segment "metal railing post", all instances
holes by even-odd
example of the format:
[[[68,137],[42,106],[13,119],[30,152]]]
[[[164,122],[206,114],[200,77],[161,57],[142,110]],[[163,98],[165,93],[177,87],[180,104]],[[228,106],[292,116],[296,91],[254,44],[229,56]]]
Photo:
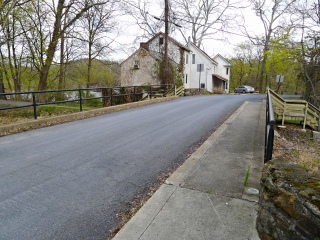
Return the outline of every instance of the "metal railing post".
[[[36,103],[35,93],[33,91],[32,95],[33,103],[34,119],[37,119],[37,116]]]
[[[83,109],[82,108],[82,92],[80,88],[79,90],[79,99],[80,109],[81,113]]]
[[[265,163],[270,160],[272,159],[273,146],[274,142],[274,128],[272,124],[268,124],[267,127],[267,137],[266,150],[265,159]]]
[[[150,85],[150,94],[149,95],[151,100],[152,94],[152,85]]]
[[[110,97],[110,106],[113,106],[113,88],[109,89],[111,90]]]

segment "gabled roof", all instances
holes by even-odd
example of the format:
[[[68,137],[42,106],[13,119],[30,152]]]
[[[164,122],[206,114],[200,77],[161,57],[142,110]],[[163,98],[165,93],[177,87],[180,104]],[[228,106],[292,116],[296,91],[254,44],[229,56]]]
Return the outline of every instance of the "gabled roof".
[[[144,51],[152,57],[157,60],[161,59],[157,56],[153,54],[149,51],[142,47],[141,47],[138,49],[132,54],[122,62],[121,61],[120,66],[135,55],[136,55],[138,51],[142,50]]]
[[[212,58],[215,59],[219,57],[226,62],[226,65],[223,66],[231,66],[231,64],[226,58],[225,59],[222,55],[218,54],[214,57]]]
[[[190,52],[190,48],[189,50],[186,46],[183,45],[173,38],[169,36],[168,37],[169,41],[171,41],[177,45],[178,46],[189,52]],[[149,44],[151,42],[156,38],[161,35],[166,35],[162,32],[159,32],[146,42],[147,43]]]
[[[194,44],[195,43],[190,42],[187,44],[191,44],[193,47],[197,49],[204,54],[204,56],[208,58],[213,64],[218,65],[218,63],[205,52]]]
[[[228,82],[228,79],[221,76],[217,74],[212,74],[212,76],[217,78],[226,82],[227,80]]]
[[[148,50],[140,44],[140,48],[138,49],[126,59],[122,62],[121,62],[120,66],[125,62],[135,55],[140,49],[142,49],[148,53],[151,56],[157,60],[160,60],[161,58],[162,57],[158,54],[155,54]],[[189,50],[188,48],[177,41],[169,36],[168,35],[169,40],[178,46],[187,51],[190,52],[190,48]],[[164,34],[163,32],[159,32],[146,42],[142,44],[145,45],[145,44],[147,45],[151,42],[156,38],[161,35],[165,35]]]

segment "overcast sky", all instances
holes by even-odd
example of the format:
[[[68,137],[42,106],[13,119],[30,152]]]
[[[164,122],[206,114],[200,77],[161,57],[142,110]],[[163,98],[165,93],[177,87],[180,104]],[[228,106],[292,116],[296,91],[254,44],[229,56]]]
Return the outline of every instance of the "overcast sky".
[[[239,26],[242,22],[237,23],[233,23],[234,27],[229,29],[223,29],[227,32],[221,32],[210,39],[203,41],[203,50],[210,56],[214,56],[219,53],[225,57],[229,57],[233,56],[233,50],[236,45],[247,40],[246,38],[241,36],[242,34]],[[117,50],[109,56],[114,60],[120,61],[125,59],[135,51],[140,46],[140,42],[133,43],[135,38],[139,32],[139,28],[135,27],[134,20],[129,16],[123,16],[118,18],[118,23],[123,24],[122,31],[119,37],[115,41],[115,45]],[[240,14],[240,11],[245,19],[245,25],[248,30],[253,33],[258,33],[263,34],[261,22],[250,7],[247,8],[235,10],[235,12],[230,12],[227,14]],[[164,10],[158,5],[160,4],[155,4],[153,8],[149,9],[149,13],[155,16],[159,16],[160,17]],[[181,43],[186,44],[179,32],[175,31],[171,36]],[[147,41],[148,39],[143,40]],[[164,28],[162,31],[164,32]]]

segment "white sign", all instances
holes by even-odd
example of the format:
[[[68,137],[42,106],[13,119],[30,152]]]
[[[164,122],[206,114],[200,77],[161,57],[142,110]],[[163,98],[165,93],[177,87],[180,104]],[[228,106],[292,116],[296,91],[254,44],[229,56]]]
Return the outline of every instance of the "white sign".
[[[197,64],[197,72],[203,72],[204,68],[204,64]]]
[[[284,76],[280,75],[277,75],[276,78],[276,82],[278,82],[282,83],[284,80]]]

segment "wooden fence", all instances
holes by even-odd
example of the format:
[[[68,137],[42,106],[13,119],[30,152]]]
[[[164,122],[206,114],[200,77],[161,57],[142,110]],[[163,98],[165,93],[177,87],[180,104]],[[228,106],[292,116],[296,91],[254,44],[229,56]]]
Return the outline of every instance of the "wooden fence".
[[[312,129],[320,131],[320,110],[313,105],[304,100],[297,99],[295,100],[288,99],[284,99],[276,93],[273,90],[269,89],[272,100],[273,107],[277,120],[281,120],[283,126],[285,121],[298,121],[302,122],[304,130],[306,125],[310,126]]]

